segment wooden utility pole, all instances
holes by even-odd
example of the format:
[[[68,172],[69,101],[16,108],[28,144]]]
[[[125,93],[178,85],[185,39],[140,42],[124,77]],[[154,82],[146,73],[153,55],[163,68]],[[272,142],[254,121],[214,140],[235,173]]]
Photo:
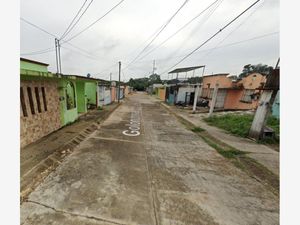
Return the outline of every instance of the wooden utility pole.
[[[217,83],[214,88],[212,99],[209,112],[208,116],[209,118],[212,114],[213,113],[217,98],[217,94],[219,86],[219,84]]]
[[[119,60],[119,77],[118,90],[118,104],[120,100],[120,83],[121,69],[121,63]]]

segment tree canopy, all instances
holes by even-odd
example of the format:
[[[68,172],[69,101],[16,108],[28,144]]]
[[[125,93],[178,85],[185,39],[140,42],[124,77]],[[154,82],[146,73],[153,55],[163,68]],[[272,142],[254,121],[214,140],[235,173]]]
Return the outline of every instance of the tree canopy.
[[[254,65],[248,64],[244,66],[242,72],[239,76],[239,78],[242,78],[252,73],[259,73],[263,75],[268,75],[272,73],[274,67],[263,64],[259,63],[261,64]]]

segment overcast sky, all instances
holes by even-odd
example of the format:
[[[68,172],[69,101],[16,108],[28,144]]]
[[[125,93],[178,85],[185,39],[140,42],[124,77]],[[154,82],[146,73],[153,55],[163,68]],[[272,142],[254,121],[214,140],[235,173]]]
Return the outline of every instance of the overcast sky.
[[[111,71],[113,80],[118,78],[118,61],[122,61],[122,67],[126,68],[122,74],[122,80],[127,80],[131,77],[135,78],[148,76],[152,72],[153,60],[156,60],[156,73],[160,74],[167,71],[187,54],[200,45],[232,19],[253,3],[256,0],[220,0],[211,8],[154,51],[126,67],[150,41],[156,31],[163,26],[182,4],[186,0],[125,0],[109,14],[90,28],[69,42],[84,50],[79,50],[66,43],[62,45],[61,53],[62,61],[62,73],[67,74],[76,74],[84,76],[88,73],[97,78],[108,79]],[[279,0],[261,0],[261,1],[221,33],[176,67],[205,65],[205,74],[218,73],[224,73],[239,74],[244,65],[261,63],[274,66],[279,56]],[[21,17],[59,37],[62,35],[85,0],[27,0],[21,2]],[[49,71],[56,72],[55,50],[44,54],[26,55],[26,54],[53,47],[55,38],[41,31],[21,21],[21,57],[36,60],[50,64]],[[216,0],[189,0],[182,9],[149,47],[145,53],[154,48]],[[99,18],[121,0],[102,1],[94,0],[79,22],[64,40],[70,38]],[[163,79],[168,78],[167,72],[161,75]],[[203,70],[198,70],[195,75],[201,75]],[[192,72],[187,75],[192,77]]]

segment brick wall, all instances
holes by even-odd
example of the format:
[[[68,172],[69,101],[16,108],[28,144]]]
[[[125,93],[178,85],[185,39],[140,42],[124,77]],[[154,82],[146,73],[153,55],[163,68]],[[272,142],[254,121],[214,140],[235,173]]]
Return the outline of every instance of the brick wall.
[[[23,108],[22,105],[22,96],[20,102],[21,102],[20,109],[20,130],[21,148],[58,129],[61,127],[59,101],[58,82],[49,80],[40,80],[38,81],[21,81],[21,88],[23,91]],[[32,98],[32,104],[30,104],[29,94],[27,88],[29,87],[31,88]],[[42,86],[44,89],[47,110],[45,110],[44,102],[43,97]],[[38,92],[39,98],[36,95],[36,87],[38,88]],[[34,115],[31,110],[31,109],[31,105],[32,105],[34,109]],[[25,115],[23,111],[25,107],[26,109]],[[38,105],[38,99],[40,103]],[[21,89],[20,92],[21,95]]]

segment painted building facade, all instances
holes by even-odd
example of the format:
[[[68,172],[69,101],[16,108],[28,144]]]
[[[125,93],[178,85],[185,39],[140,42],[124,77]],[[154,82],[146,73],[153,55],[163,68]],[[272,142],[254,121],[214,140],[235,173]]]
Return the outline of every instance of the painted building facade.
[[[253,73],[241,79],[232,78],[227,74],[216,74],[205,76],[203,78],[201,97],[209,100],[209,106],[212,98],[213,90],[218,82],[219,86],[215,108],[227,110],[243,110],[256,109],[258,104],[258,100],[260,95],[260,90],[257,89],[262,86],[266,82],[266,77],[261,74],[257,73]]]
[[[48,64],[43,63],[21,58],[20,63],[20,141],[21,147],[23,147],[58,129],[62,126],[60,116],[60,107],[58,87],[59,85],[59,80],[57,76],[47,71]]]

